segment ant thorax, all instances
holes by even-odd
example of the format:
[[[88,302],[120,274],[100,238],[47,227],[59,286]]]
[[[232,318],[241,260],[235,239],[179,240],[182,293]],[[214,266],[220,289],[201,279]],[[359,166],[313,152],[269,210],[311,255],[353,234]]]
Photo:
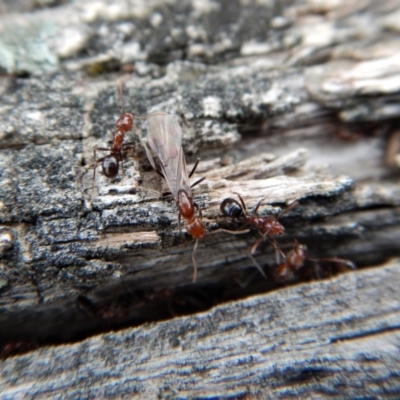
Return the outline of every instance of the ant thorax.
[[[284,231],[284,228],[276,218],[272,216],[268,216],[264,217],[251,215],[246,215],[244,216],[246,223],[254,226],[258,230],[264,235],[276,236],[283,235]]]
[[[118,131],[114,134],[113,142],[112,146],[110,150],[111,153],[119,154],[121,151],[121,146],[124,139],[125,133],[126,132]]]
[[[117,130],[125,133],[132,129],[133,124],[133,120],[134,118],[132,114],[128,113],[123,113],[119,118],[116,123]]]

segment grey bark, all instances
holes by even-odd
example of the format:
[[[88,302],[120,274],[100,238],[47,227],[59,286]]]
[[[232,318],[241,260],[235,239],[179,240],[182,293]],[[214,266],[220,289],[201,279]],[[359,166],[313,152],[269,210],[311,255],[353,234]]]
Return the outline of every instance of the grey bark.
[[[330,280],[301,285],[219,306],[206,313],[150,324],[116,333],[108,333],[71,345],[43,348],[31,354],[9,359],[3,362],[0,381],[4,398],[86,398],[121,397],[156,398],[221,397],[226,398],[351,397],[397,398],[400,389],[399,368],[399,328],[400,308],[396,296],[400,282],[399,260],[384,266],[350,273]]]
[[[102,359],[94,349],[104,345],[102,336],[49,350],[36,347],[78,339],[99,331],[156,320],[208,308],[225,301],[279,288],[274,294],[230,303],[197,316],[136,328],[145,339],[157,333],[158,346],[167,346],[172,332],[190,325],[190,347],[183,359],[189,369],[211,371],[216,354],[196,348],[205,328],[192,322],[199,318],[211,319],[219,312],[232,314],[215,322],[214,334],[230,343],[218,350],[217,376],[209,371],[201,385],[181,366],[181,372],[168,373],[168,365],[183,365],[173,350],[165,354],[152,347],[142,349],[143,357],[151,351],[152,363],[121,369],[118,380],[96,369],[96,389],[92,391],[69,379],[70,387],[56,389],[51,395],[124,396],[123,382],[139,374],[150,383],[133,383],[127,387],[152,396],[241,395],[263,393],[265,397],[312,394],[319,395],[391,395],[397,387],[398,357],[391,347],[379,348],[386,340],[396,346],[400,304],[393,288],[398,280],[395,261],[381,268],[376,266],[400,255],[399,116],[400,2],[326,2],[317,5],[314,1],[262,2],[138,2],[122,1],[104,2],[51,2],[54,8],[46,8],[45,2],[1,3],[0,69],[5,73],[0,83],[0,331],[1,355],[9,356],[9,349],[32,351],[27,355],[4,361],[2,397],[26,391],[27,397],[46,392],[46,377],[26,366],[27,381],[38,383],[26,386],[13,363],[43,361],[53,351],[68,377],[79,373],[66,363],[81,345],[87,350],[83,363],[84,376]],[[167,190],[159,176],[151,170],[138,138],[146,133],[146,120],[136,120],[138,128],[127,135],[127,141],[136,140],[117,179],[107,180],[98,165],[93,183],[94,147],[109,147],[116,120],[122,111],[118,93],[119,79],[124,88],[123,109],[139,116],[159,109],[175,115],[184,128],[184,150],[189,164],[202,157],[197,175],[208,178],[193,190],[209,234],[199,243],[196,255],[199,272],[197,283],[191,285],[193,239],[178,233],[176,207],[172,199],[158,194]],[[233,330],[232,335],[224,328],[226,321],[245,318],[238,310],[254,308],[254,316],[266,332],[268,322],[262,320],[262,306],[272,295],[278,305],[290,300],[295,313],[273,311],[281,326],[297,326],[300,314],[308,336],[324,337],[324,321],[341,312],[340,297],[355,295],[353,286],[324,295],[327,286],[360,279],[360,303],[351,301],[348,310],[363,322],[346,343],[321,339],[324,354],[331,356],[337,372],[333,379],[320,352],[303,347],[298,333],[275,331],[271,335],[283,335],[284,342],[300,341],[274,356],[279,368],[261,361],[239,373],[236,367],[247,354],[262,353],[262,339],[269,335],[258,330],[255,338],[247,331]],[[334,257],[352,261],[360,270],[333,280],[281,290],[282,282],[272,279],[277,255],[267,240],[258,247],[255,258],[269,278],[262,278],[248,254],[260,235],[254,230],[239,236],[212,232],[217,229],[243,230],[243,223],[220,216],[219,202],[240,192],[250,210],[263,197],[260,215],[279,214],[291,200],[300,203],[280,220],[287,230],[277,244],[287,254],[296,238],[308,247],[310,261],[291,281],[325,278],[344,269],[343,264],[322,260]],[[115,343],[114,360],[122,360],[133,331],[122,331],[104,336]],[[361,367],[359,355],[367,345],[376,366]],[[307,305],[307,290],[315,290],[325,306]],[[368,311],[390,318],[370,328]],[[156,371],[165,356],[167,372]],[[238,354],[233,351],[243,340],[244,346]],[[309,364],[302,373],[300,365],[306,359]],[[192,354],[200,361],[190,365]],[[385,363],[392,372],[382,373]]]

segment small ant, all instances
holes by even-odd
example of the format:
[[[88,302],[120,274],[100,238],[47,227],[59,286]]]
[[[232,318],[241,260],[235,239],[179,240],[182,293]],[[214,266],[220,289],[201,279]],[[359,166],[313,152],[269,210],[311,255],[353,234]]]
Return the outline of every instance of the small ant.
[[[341,270],[355,269],[356,267],[353,262],[349,260],[337,258],[324,258],[318,259],[308,258],[307,250],[307,246],[299,243],[297,239],[295,239],[294,242],[295,243],[294,247],[287,255],[284,261],[277,265],[274,269],[272,273],[273,277],[277,280],[283,282],[293,279],[295,273],[299,270],[304,267],[306,261],[319,264],[321,262],[331,262],[336,264],[339,268]],[[319,274],[317,270],[318,277],[319,279]]]
[[[101,163],[103,174],[108,178],[113,179],[118,175],[120,163],[122,164],[123,154],[126,154],[127,150],[135,143],[134,141],[123,143],[124,138],[126,133],[134,127],[134,118],[132,114],[125,112],[122,99],[123,98],[122,85],[119,83],[119,92],[120,104],[123,112],[116,122],[116,126],[117,130],[113,133],[113,142],[110,148],[96,147],[93,149],[95,162],[93,172],[93,183],[95,180],[96,167]],[[110,153],[103,158],[96,159],[96,151],[106,151]]]
[[[283,235],[285,230],[279,220],[282,216],[297,205],[299,204],[296,200],[290,204],[276,217],[271,215],[263,216],[256,215],[261,204],[264,199],[261,199],[256,205],[252,213],[248,215],[246,206],[242,197],[238,193],[234,193],[239,197],[240,203],[236,200],[231,198],[227,198],[222,201],[220,205],[220,209],[223,215],[235,218],[243,218],[246,224],[252,225],[257,229],[261,236],[261,237],[252,247],[250,253],[254,254],[258,246],[269,236],[271,237]],[[271,243],[277,251],[281,252],[273,242]]]
[[[288,253],[284,261],[279,264],[274,268],[273,273],[274,278],[279,281],[287,281],[293,279],[294,271],[298,270],[304,266],[304,263],[307,258],[307,246],[300,244],[297,239],[294,239],[295,245],[293,249]]]

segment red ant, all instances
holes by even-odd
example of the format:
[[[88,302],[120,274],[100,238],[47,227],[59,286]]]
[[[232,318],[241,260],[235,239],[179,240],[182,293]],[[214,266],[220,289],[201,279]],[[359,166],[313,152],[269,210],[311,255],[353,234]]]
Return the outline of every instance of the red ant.
[[[354,263],[349,260],[337,258],[331,258],[313,259],[307,257],[307,246],[300,244],[297,239],[294,239],[295,245],[293,249],[288,253],[284,261],[276,266],[273,271],[273,276],[276,280],[281,281],[288,281],[293,279],[295,272],[299,270],[304,266],[306,261],[314,262],[319,264],[321,261],[326,262],[330,262],[335,263],[342,269],[356,269]]]
[[[261,199],[256,205],[252,213],[248,215],[246,206],[242,197],[238,193],[234,193],[239,197],[240,203],[236,200],[231,198],[227,198],[222,201],[220,205],[220,209],[223,215],[235,218],[243,218],[246,224],[252,225],[257,229],[261,236],[261,238],[251,247],[251,254],[254,254],[258,246],[269,236],[271,237],[283,235],[285,230],[279,220],[283,215],[296,206],[299,202],[295,201],[290,204],[276,217],[271,215],[263,216],[256,215],[261,204],[264,199]],[[275,244],[271,242],[276,250],[280,251]]]
[[[123,154],[126,154],[127,150],[135,143],[134,141],[123,143],[124,138],[126,133],[132,129],[135,126],[133,122],[134,118],[132,114],[125,112],[122,99],[123,98],[122,85],[119,83],[119,92],[120,104],[123,112],[116,122],[116,126],[117,130],[113,133],[113,142],[110,148],[96,147],[93,149],[95,162],[93,172],[93,183],[95,180],[95,176],[97,165],[101,163],[103,174],[108,178],[113,179],[118,175],[120,163],[122,164]],[[110,153],[103,158],[96,159],[96,151],[106,151]],[[141,118],[140,116],[135,118]]]
[[[274,278],[279,281],[288,281],[293,277],[293,273],[302,267],[303,267],[304,263],[307,258],[307,247],[301,244],[295,239],[295,245],[293,249],[288,253],[284,261],[276,266],[273,272]]]
[[[95,177],[95,171],[98,164],[102,162],[102,169],[105,176],[109,178],[115,178],[119,171],[119,164],[122,160],[122,151],[135,142],[131,142],[123,144],[123,141],[126,133],[131,130],[134,125],[133,123],[134,119],[133,115],[125,112],[122,100],[123,96],[121,83],[119,86],[119,90],[120,104],[123,112],[116,122],[117,131],[113,133],[113,143],[111,148],[96,147],[93,149],[94,153],[94,157],[96,160],[96,151],[109,151],[110,154],[95,161],[93,180]]]
[[[189,175],[188,173],[185,158],[182,147],[182,129],[178,122],[168,114],[160,112],[147,117],[149,122],[147,140],[143,143],[149,160],[153,168],[165,179],[168,186],[178,208],[179,213],[178,218],[178,228],[181,233],[181,217],[185,220],[187,233],[196,240],[192,253],[192,260],[194,268],[193,283],[197,278],[197,264],[195,258],[195,254],[198,244],[199,239],[203,239],[207,232],[202,221],[201,208],[195,203],[190,189],[202,182],[205,178],[198,179],[194,184],[190,185],[189,179],[194,173],[200,160],[198,158]],[[155,162],[151,153],[147,146],[147,142],[152,151],[158,156],[161,170],[157,168]],[[228,232],[235,234],[245,232]],[[196,216],[196,209],[200,215]],[[225,231],[223,229],[212,232]]]

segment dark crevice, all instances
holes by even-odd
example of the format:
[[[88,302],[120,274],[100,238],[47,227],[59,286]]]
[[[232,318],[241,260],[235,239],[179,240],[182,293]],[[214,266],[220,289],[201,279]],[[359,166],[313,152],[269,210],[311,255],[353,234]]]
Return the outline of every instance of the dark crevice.
[[[277,277],[275,268],[265,265],[266,279],[262,278],[254,266],[240,271],[226,274],[218,283],[193,283],[172,287],[157,285],[149,285],[147,279],[132,278],[94,292],[81,290],[81,294],[65,302],[45,304],[10,313],[0,314],[0,357],[5,358],[14,354],[24,353],[44,346],[78,342],[93,335],[141,325],[145,323],[168,320],[180,316],[196,314],[229,301],[243,299],[251,295],[265,293],[290,285],[312,280],[330,278],[334,275],[350,270],[345,264],[328,261],[315,262],[309,260],[300,271],[287,276],[281,275]],[[352,339],[356,337],[336,337],[331,342]],[[369,332],[365,336],[373,334]]]
[[[388,326],[378,329],[368,331],[364,332],[358,334],[346,335],[335,337],[330,340],[330,343],[334,343],[339,342],[356,340],[373,336],[381,335],[386,333],[395,331],[400,330],[400,325],[395,325],[393,326]]]

